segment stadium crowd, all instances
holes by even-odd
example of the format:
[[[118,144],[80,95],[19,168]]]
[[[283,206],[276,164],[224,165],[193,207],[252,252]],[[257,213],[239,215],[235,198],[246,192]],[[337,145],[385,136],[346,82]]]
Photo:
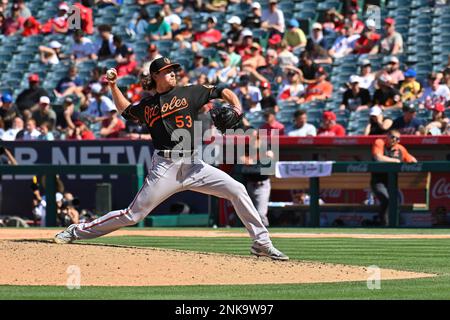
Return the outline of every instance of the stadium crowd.
[[[243,125],[278,130],[280,134],[292,136],[345,136],[349,131],[348,121],[354,113],[361,120],[355,133],[368,135],[385,133],[392,128],[404,134],[429,135],[450,135],[449,117],[450,85],[450,54],[444,67],[420,77],[412,64],[405,60],[407,43],[396,29],[396,19],[389,16],[377,21],[371,17],[366,18],[366,6],[358,7],[359,1],[337,1],[338,6],[327,9],[317,18],[297,19],[288,10],[290,1],[263,0],[259,2],[250,0],[172,1],[146,0],[127,1],[111,0],[82,1],[73,4],[81,14],[81,29],[71,29],[71,4],[60,2],[54,16],[42,22],[33,15],[38,14],[23,0],[0,2],[0,49],[7,37],[42,38],[30,63],[37,63],[37,69],[45,72],[28,72],[25,76],[29,86],[18,91],[1,82],[0,119],[0,139],[5,140],[43,140],[66,139],[84,140],[106,138],[152,139],[145,128],[136,123],[126,121],[118,114],[110,97],[105,72],[109,66],[118,69],[119,84],[133,103],[152,92],[145,90],[150,62],[161,55],[168,56],[185,66],[177,72],[179,84],[225,85],[234,89],[246,113]],[[349,61],[354,71],[338,85],[333,79],[342,76],[339,67],[343,61]],[[42,80],[46,70],[56,70],[60,65],[68,67],[52,82]],[[107,15],[115,13],[131,18],[118,28]],[[198,116],[207,120],[207,112],[212,106],[207,104]],[[429,1],[431,6],[446,5],[446,1]],[[97,20],[95,12],[108,12]],[[12,74],[17,70],[6,70]]]

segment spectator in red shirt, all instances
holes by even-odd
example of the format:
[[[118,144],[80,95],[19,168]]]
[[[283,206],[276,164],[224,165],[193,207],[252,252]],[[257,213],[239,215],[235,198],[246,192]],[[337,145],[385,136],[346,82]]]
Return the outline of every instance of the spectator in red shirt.
[[[357,9],[351,9],[348,15],[349,23],[355,33],[359,34],[363,31],[364,27],[364,23],[358,19]]]
[[[125,76],[134,73],[137,67],[137,63],[133,49],[130,47],[128,47],[125,56],[117,66],[117,73],[119,77]]]
[[[243,60],[247,59],[251,57],[250,53],[250,49],[253,43],[253,34],[251,30],[249,29],[244,29],[241,33],[241,38],[242,38],[241,42],[236,48],[236,52],[241,56]]]
[[[264,116],[266,121],[261,127],[261,129],[265,129],[268,130],[268,135],[270,136],[274,134],[273,130],[279,130],[277,135],[284,135],[285,133],[285,126],[276,119],[276,113],[274,109],[270,109],[266,111],[265,110]]]
[[[34,35],[39,34],[41,30],[41,26],[39,22],[32,16],[31,16],[24,22],[24,26],[22,34],[22,36],[26,37]]]
[[[345,25],[344,20],[344,16],[337,12],[335,8],[332,8],[327,11],[326,12],[324,17],[323,28],[326,32],[337,32]]]
[[[331,111],[325,111],[323,114],[323,120],[322,125],[318,130],[317,136],[345,136],[346,134],[345,128],[339,124],[335,123],[337,118],[335,113]]]
[[[69,31],[68,18],[68,13],[70,9],[67,3],[63,2],[59,4],[58,8],[58,12],[57,16],[48,20],[42,27],[42,32],[45,33],[58,33],[65,34]]]
[[[366,22],[366,28],[363,32],[360,38],[356,41],[355,46],[355,48],[353,52],[356,54],[369,54],[381,38],[380,34],[376,33],[376,22],[372,19],[368,19]]]
[[[74,122],[74,126],[75,124],[75,129],[68,129],[67,140],[96,140],[95,136],[93,132],[89,130],[85,123],[79,120]]]
[[[207,30],[202,32],[197,33],[195,36],[195,40],[201,43],[203,46],[208,47],[214,44],[217,44],[222,39],[222,35],[220,31],[216,29],[215,28],[215,27],[217,23],[217,18],[213,16],[210,16],[207,20]]]
[[[17,3],[12,6],[11,12],[11,16],[6,19],[4,23],[4,34],[8,36],[13,35],[17,32],[23,28],[26,19],[20,16],[20,7]]]
[[[100,131],[100,135],[104,138],[118,138],[121,131],[125,130],[125,125],[123,121],[122,120],[118,118],[118,114],[117,110],[111,110],[109,113],[108,118],[102,121],[102,127]]]
[[[94,32],[94,25],[93,10],[89,7],[91,6],[90,2],[92,2],[89,0],[82,0],[80,4],[80,2],[78,2],[73,5],[77,7],[80,9],[81,21],[81,27],[85,34],[93,34]]]

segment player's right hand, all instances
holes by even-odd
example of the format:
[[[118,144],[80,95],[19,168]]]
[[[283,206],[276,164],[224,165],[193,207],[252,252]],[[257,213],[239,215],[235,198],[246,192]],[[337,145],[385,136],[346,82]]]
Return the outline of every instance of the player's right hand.
[[[117,79],[117,70],[114,68],[109,68],[106,73],[106,77],[110,85],[112,85],[116,83]]]

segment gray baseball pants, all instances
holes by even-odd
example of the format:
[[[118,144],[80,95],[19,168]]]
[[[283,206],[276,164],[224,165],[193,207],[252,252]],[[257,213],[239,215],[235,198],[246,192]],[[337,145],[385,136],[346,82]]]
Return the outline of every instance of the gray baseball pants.
[[[200,160],[195,163],[187,163],[182,159],[176,161],[162,157],[154,153],[152,160],[152,167],[144,182],[144,184],[128,208],[111,212],[89,223],[79,224],[74,231],[76,237],[80,239],[89,239],[99,237],[114,231],[120,228],[133,225],[141,221],[157,206],[172,195],[178,192],[189,190],[224,198],[231,201],[238,215],[255,243],[266,248],[272,244],[268,233],[244,186],[222,171]]]
[[[268,212],[268,206],[270,197],[271,189],[270,179],[260,181],[251,181],[247,182],[247,190],[251,199],[252,199],[253,203],[256,208],[259,215],[265,227],[269,227]]]

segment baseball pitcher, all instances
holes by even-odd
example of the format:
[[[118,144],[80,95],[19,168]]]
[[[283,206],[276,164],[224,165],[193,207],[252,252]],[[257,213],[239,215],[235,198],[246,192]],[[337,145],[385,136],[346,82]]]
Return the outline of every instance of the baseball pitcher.
[[[115,106],[124,118],[137,120],[146,125],[152,137],[155,149],[152,159],[152,166],[142,187],[128,208],[111,212],[89,223],[72,225],[55,236],[55,243],[70,243],[76,240],[97,238],[121,228],[133,225],[141,221],[157,206],[172,195],[180,191],[191,190],[224,198],[231,201],[237,213],[253,240],[250,252],[257,256],[267,256],[275,260],[288,260],[289,258],[273,246],[269,234],[251,200],[244,186],[222,171],[197,158],[196,161],[186,161],[187,158],[192,160],[198,157],[193,144],[191,150],[180,150],[175,148],[179,141],[172,141],[172,137],[178,137],[177,129],[185,129],[194,137],[194,122],[201,107],[213,99],[223,99],[233,107],[215,109],[210,113],[217,128],[223,132],[227,129],[236,127],[242,117],[239,99],[231,90],[210,86],[195,85],[182,87],[177,86],[175,70],[181,66],[165,57],[161,57],[151,62],[149,77],[149,87],[157,91],[154,96],[144,98],[139,103],[131,104],[124,96],[116,84],[117,74],[114,69],[109,69],[107,75]]]

